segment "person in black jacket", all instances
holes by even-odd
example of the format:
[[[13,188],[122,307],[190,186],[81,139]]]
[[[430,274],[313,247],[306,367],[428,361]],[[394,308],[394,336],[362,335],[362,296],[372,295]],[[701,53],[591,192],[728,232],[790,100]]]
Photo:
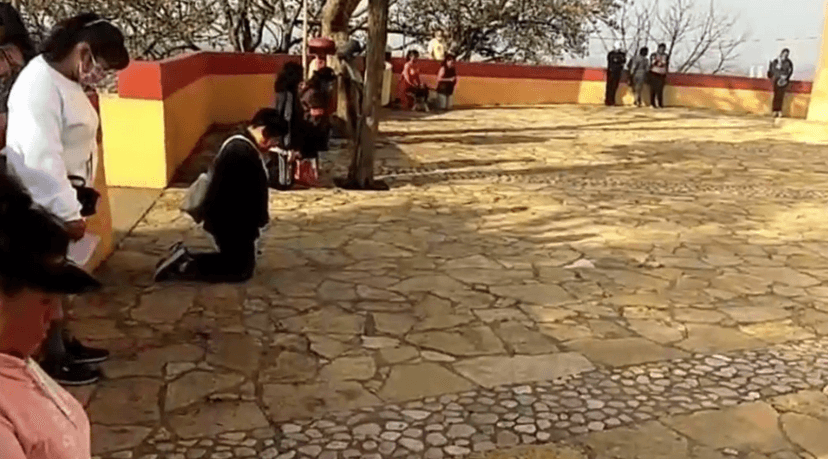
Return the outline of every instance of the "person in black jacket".
[[[263,157],[270,148],[281,146],[282,139],[287,131],[287,124],[275,109],[262,109],[255,116],[246,129],[228,140],[214,161],[212,175],[204,200],[204,229],[212,235],[218,248],[218,252],[193,254],[180,243],[173,247],[170,255],[159,263],[155,277],[156,282],[171,280],[186,280],[216,283],[230,283],[247,281],[253,276],[256,256],[256,241],[269,221],[268,202],[269,198],[268,179]]]
[[[625,65],[627,60],[626,53],[622,50],[622,46],[620,42],[615,42],[613,50],[608,53],[607,59],[608,63],[605,104],[608,106],[614,106],[616,103],[616,96],[623,74]]]
[[[301,102],[300,86],[303,81],[303,69],[300,63],[289,62],[284,65],[277,78],[274,87],[276,97],[275,108],[287,125],[287,131],[283,138],[282,144],[285,149],[291,151],[299,151],[303,150],[304,128],[304,114]]]
[[[785,48],[781,52],[779,57],[771,62],[769,66],[768,77],[772,80],[774,92],[772,107],[774,117],[781,117],[782,115],[785,95],[790,84],[792,74],[794,69],[792,61],[789,58],[790,53],[789,49]]]

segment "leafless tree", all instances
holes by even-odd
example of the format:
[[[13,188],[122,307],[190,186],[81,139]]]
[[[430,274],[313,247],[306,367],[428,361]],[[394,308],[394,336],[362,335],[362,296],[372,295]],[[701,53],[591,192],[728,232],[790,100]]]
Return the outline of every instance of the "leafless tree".
[[[154,60],[165,58],[184,51],[209,50],[228,50],[244,52],[288,52],[301,42],[301,36],[295,32],[301,13],[301,0],[52,0],[17,0],[18,7],[36,39],[42,39],[51,27],[60,19],[85,11],[94,11],[110,19],[124,31],[131,54],[134,58]],[[323,0],[309,0],[309,16],[317,21],[321,14]]]
[[[624,48],[631,52],[635,52],[642,47],[648,45],[652,48],[659,43],[665,43],[671,56],[670,70],[678,73],[695,72],[715,74],[731,70],[733,64],[739,57],[739,50],[747,39],[747,34],[738,30],[738,16],[718,8],[715,0],[710,0],[707,6],[697,0],[645,0],[636,4],[628,3],[620,8],[615,26],[608,29],[613,38],[622,42]],[[605,49],[609,49],[609,44],[603,38]]]

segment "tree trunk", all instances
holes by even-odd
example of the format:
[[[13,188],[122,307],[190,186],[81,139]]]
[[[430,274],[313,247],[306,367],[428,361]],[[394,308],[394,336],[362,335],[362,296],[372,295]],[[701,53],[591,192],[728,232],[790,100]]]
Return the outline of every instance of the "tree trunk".
[[[359,3],[359,0],[326,0],[322,12],[322,36],[329,37],[335,42],[338,47],[346,43],[349,39],[349,22],[352,15]],[[337,115],[346,125],[353,121],[348,118],[347,106],[348,104],[347,97],[347,89],[343,78],[340,76],[337,87]],[[330,59],[329,65],[338,73],[342,75],[342,69],[337,59]]]
[[[354,187],[361,189],[369,189],[373,187],[375,141],[378,134],[382,81],[384,75],[385,51],[387,39],[387,29],[389,5],[389,0],[369,0],[369,26],[368,47],[366,61],[366,78],[363,96],[362,114],[358,131],[359,141],[355,142],[356,146],[351,166],[349,172],[349,180]]]

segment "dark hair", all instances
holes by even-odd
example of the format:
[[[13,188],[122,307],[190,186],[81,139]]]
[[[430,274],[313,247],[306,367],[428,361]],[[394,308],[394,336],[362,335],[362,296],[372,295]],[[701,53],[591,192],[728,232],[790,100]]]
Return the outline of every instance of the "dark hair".
[[[21,183],[7,174],[0,172],[0,292],[7,295],[14,295],[30,284],[21,276],[20,267],[26,264],[37,264],[38,260],[64,256],[69,246],[69,236],[60,220],[53,214],[44,208],[34,203],[30,195]]]
[[[326,83],[330,83],[337,80],[335,72],[330,67],[325,67],[315,72],[311,78],[307,81],[307,86],[318,90],[322,88],[322,84]]]
[[[446,53],[443,60],[442,61],[442,66],[447,66],[448,61],[456,61],[456,57],[452,54],[450,53]]]
[[[276,93],[283,92],[296,92],[300,83],[304,80],[303,69],[302,65],[296,62],[287,62],[278,74],[274,87]]]
[[[786,48],[782,49],[782,50],[780,54],[786,53],[790,54],[790,52],[789,48]]]
[[[129,54],[125,46],[123,33],[115,26],[94,13],[83,13],[62,21],[54,27],[42,46],[42,52],[47,60],[51,62],[59,62],[68,57],[78,43],[88,43],[94,56],[105,60],[110,69],[121,70],[127,67],[129,63]]]
[[[662,48],[662,47],[666,49],[667,47],[668,46],[664,43],[660,43],[658,46],[658,48]]]
[[[420,53],[416,50],[409,50],[406,54],[406,60],[411,60],[413,56],[414,57],[419,57]]]
[[[649,48],[647,47],[642,47],[639,54],[642,56],[647,56],[649,53]]]
[[[36,56],[37,52],[33,42],[18,11],[9,2],[2,2],[0,5],[0,23],[4,28],[4,33],[1,42],[3,45],[12,44],[18,48],[23,56],[25,62],[27,62]]]
[[[272,108],[263,108],[256,113],[250,123],[251,126],[256,127],[264,127],[263,133],[268,138],[277,138],[285,135],[288,131],[288,125],[277,110]]]

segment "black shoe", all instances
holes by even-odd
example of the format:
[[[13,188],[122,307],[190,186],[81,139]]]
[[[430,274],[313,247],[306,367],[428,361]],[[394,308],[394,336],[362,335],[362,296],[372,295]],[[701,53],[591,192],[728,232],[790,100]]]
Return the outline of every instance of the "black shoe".
[[[184,245],[177,245],[170,256],[160,262],[156,270],[154,278],[154,282],[162,282],[173,279],[175,276],[183,271],[183,265],[192,258]]]
[[[66,341],[65,346],[69,358],[76,364],[95,364],[103,362],[109,358],[110,354],[108,350],[84,346],[78,339],[73,338]]]
[[[93,384],[99,381],[101,376],[100,371],[84,364],[52,364],[54,365],[45,364],[43,367],[44,371],[58,383],[64,386],[81,386]]]

